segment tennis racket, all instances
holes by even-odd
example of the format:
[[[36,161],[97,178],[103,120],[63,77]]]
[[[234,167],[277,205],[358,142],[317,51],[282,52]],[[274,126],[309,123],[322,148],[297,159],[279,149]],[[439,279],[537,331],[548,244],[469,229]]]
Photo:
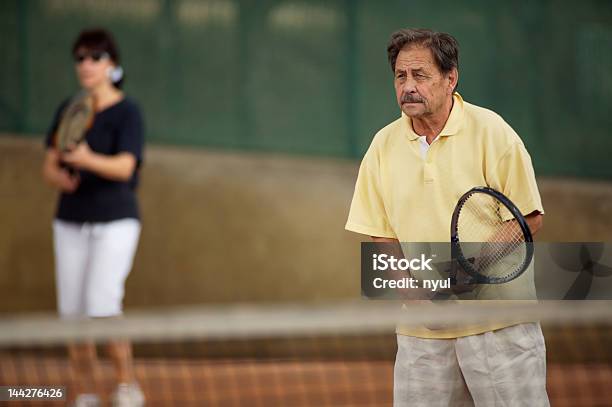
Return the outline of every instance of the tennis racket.
[[[451,247],[453,260],[450,272],[451,284],[457,286],[457,268],[460,267],[468,277],[460,284],[500,284],[508,282],[520,276],[530,265],[534,252],[532,235],[524,217],[511,200],[501,193],[489,187],[477,187],[471,189],[460,198],[453,213],[451,223]]]
[[[60,121],[56,135],[56,146],[61,153],[69,150],[69,146],[78,144],[84,139],[86,132],[92,127],[94,116],[94,107],[92,97],[85,91],[81,91],[72,98],[63,112]]]

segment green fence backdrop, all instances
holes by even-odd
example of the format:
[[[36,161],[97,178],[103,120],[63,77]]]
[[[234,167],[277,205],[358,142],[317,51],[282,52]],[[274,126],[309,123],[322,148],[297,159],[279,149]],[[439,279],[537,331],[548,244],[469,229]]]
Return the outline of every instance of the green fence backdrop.
[[[375,131],[398,116],[385,49],[390,32],[400,27],[428,27],[454,34],[460,42],[460,91],[466,100],[496,110],[519,132],[530,150],[538,174],[612,178],[612,148],[612,2],[607,0],[563,1],[406,1],[176,0],[2,0],[0,4],[0,131],[36,136],[45,131],[58,103],[77,89],[69,51],[74,38],[83,27],[102,26],[109,28],[118,39],[126,72],[126,91],[139,101],[145,113],[149,140],[160,143],[360,158]]]

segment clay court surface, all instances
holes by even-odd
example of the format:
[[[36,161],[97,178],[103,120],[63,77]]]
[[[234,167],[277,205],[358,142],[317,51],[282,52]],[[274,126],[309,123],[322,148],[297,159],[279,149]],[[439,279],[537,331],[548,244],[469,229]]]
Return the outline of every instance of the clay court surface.
[[[339,361],[227,360],[152,359],[136,359],[136,374],[146,396],[148,406],[177,406],[181,405],[220,406],[332,406],[337,407],[360,406],[392,406],[393,362],[389,360]],[[548,364],[548,391],[552,406],[612,406],[612,400],[609,396],[612,385],[612,366],[607,364]],[[73,378],[66,359],[59,357],[18,357],[5,354],[0,357],[0,382],[4,385],[65,385],[70,389]],[[103,362],[97,382],[99,394],[109,394],[113,391],[112,368],[108,362]],[[10,406],[61,406],[63,402],[11,402]]]

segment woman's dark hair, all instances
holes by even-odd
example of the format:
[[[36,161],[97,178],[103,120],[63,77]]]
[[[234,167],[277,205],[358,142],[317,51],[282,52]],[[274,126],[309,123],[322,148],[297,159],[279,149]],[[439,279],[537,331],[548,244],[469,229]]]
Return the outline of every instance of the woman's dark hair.
[[[408,46],[417,46],[426,48],[431,50],[435,63],[440,71],[444,74],[448,73],[454,68],[458,69],[459,51],[458,41],[450,34],[437,32],[427,29],[401,29],[392,34],[387,48],[388,58],[392,71],[395,72],[395,66],[398,55],[402,49]]]
[[[75,41],[72,47],[72,56],[76,55],[77,51],[82,48],[91,51],[106,52],[114,64],[118,67],[120,66],[120,56],[118,47],[111,33],[103,28],[95,28],[81,31],[81,32]],[[115,87],[120,88],[123,82],[123,76],[121,79],[112,83]]]
[[[72,49],[72,55],[76,54],[77,50],[81,48],[84,48],[90,51],[99,51],[108,53],[112,61],[117,65],[120,65],[118,48],[111,33],[104,29],[89,29],[81,32],[74,43]]]

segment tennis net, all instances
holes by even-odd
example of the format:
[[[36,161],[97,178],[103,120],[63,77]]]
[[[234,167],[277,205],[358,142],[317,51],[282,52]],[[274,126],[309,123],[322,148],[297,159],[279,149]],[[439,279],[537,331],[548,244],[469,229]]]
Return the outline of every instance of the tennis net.
[[[540,319],[547,344],[547,388],[552,406],[612,406],[609,390],[612,384],[612,302],[604,301],[486,304],[411,304],[406,306],[393,302],[362,301],[320,304],[286,304],[213,306],[127,312],[123,318],[80,321],[66,321],[49,314],[3,316],[0,320],[0,386],[65,386],[69,401],[77,378],[68,361],[66,344],[93,341],[101,347],[109,340],[124,339],[133,342],[135,375],[146,397],[147,405],[265,406],[391,406],[393,396],[393,368],[396,346],[394,330],[397,323],[405,325],[484,322],[520,318]],[[95,378],[96,391],[106,400],[116,384],[112,364],[101,353],[100,366]],[[65,401],[43,401],[15,402],[10,405],[64,405]]]

